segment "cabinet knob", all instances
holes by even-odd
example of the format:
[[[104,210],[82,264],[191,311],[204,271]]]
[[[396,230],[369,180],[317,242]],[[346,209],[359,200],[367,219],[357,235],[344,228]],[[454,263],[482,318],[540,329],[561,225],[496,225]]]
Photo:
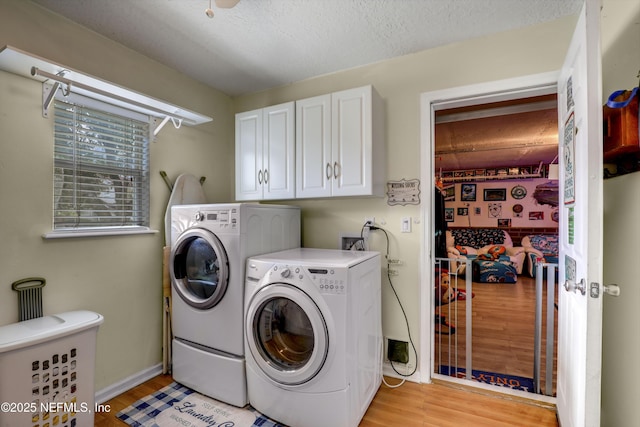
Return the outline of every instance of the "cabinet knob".
[[[340,166],[337,162],[334,162],[334,166],[333,170],[334,174],[334,178],[337,179],[340,174],[341,170]]]
[[[331,164],[329,163],[327,163],[326,168],[326,176],[327,180],[331,179],[331,175],[332,173],[331,168]]]
[[[263,176],[264,178],[264,183],[267,184],[268,182],[268,172],[265,168]]]
[[[262,184],[263,180],[263,176],[262,171],[261,169],[258,173],[258,180],[259,184]]]

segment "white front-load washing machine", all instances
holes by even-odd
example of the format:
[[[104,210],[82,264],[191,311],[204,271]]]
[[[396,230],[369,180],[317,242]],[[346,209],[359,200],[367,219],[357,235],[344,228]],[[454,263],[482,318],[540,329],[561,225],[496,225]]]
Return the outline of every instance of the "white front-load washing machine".
[[[251,405],[265,415],[288,425],[304,427],[354,427],[358,425],[382,382],[381,263],[379,252],[371,252],[300,248],[250,258],[247,262],[245,304],[245,336],[248,396]]]
[[[276,205],[234,203],[230,204],[185,205],[172,207],[171,236],[171,251],[169,266],[172,289],[172,348],[173,356],[172,373],[174,380],[203,394],[236,406],[243,406],[248,403],[247,396],[243,328],[244,283],[246,260],[251,256],[300,246],[300,211],[299,207]]]

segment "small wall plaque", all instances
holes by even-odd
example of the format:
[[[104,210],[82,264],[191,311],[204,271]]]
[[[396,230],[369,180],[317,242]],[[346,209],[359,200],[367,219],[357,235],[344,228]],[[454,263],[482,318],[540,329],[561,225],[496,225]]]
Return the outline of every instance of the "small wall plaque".
[[[403,179],[399,181],[389,181],[387,184],[388,205],[392,206],[395,205],[409,205],[407,204],[418,205],[420,202],[420,181],[416,179],[407,180]]]

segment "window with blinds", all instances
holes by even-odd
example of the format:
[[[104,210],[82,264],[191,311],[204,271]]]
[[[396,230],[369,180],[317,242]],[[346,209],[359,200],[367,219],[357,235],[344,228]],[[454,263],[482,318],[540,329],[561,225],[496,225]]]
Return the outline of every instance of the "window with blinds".
[[[54,231],[73,230],[95,230],[100,229],[117,230],[149,226],[149,120],[139,120],[121,112],[108,111],[57,98],[54,103],[55,130],[54,165],[54,201],[53,205]]]

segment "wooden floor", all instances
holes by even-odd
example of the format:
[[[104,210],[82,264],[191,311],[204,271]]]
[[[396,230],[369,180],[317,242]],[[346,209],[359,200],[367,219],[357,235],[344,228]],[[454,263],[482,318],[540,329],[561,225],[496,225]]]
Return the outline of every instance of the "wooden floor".
[[[511,397],[472,388],[437,381],[432,384],[419,384],[407,382],[398,388],[389,388],[383,383],[359,426],[365,427],[415,426],[464,427],[534,426],[538,427],[557,426],[555,410]],[[473,368],[532,378],[533,362],[533,331],[535,284],[533,279],[522,276],[517,284],[486,284],[474,283],[473,316]],[[127,426],[116,418],[117,413],[134,402],[172,382],[172,377],[163,374],[107,402],[110,411],[96,414],[95,426]],[[466,323],[460,315],[465,310],[466,302],[460,302],[458,306],[458,317],[454,318],[453,304],[441,307],[440,312],[456,322],[456,334],[449,336],[436,336],[437,346],[441,350],[454,338],[458,339],[458,352],[464,354],[465,344],[464,339]],[[388,377],[387,382],[392,384],[398,381]],[[464,289],[463,284],[459,282],[458,287]],[[464,364],[464,357],[457,362]]]
[[[407,382],[398,388],[390,388],[383,384],[379,390],[360,424],[361,427],[389,427],[394,426],[411,427],[415,426],[454,427],[558,427],[554,410],[519,401],[510,400],[500,397],[483,394],[475,390],[467,390],[443,384],[419,384]],[[110,411],[96,414],[95,426],[106,427],[122,427],[127,425],[116,417],[118,412],[138,400],[169,384],[173,381],[170,375],[162,375],[148,381],[105,403]],[[385,378],[388,383],[392,384],[398,381],[392,378]]]
[[[475,296],[472,301],[472,368],[478,370],[506,374],[533,379],[534,361],[535,279],[520,274],[515,284],[499,283],[481,283],[473,282],[472,287]],[[465,352],[466,348],[466,301],[459,301],[439,307],[437,311],[456,327],[456,333],[451,335],[435,334],[436,367],[442,365],[464,367],[466,362]],[[546,361],[546,288],[543,293],[541,375],[541,388],[545,391]],[[552,389],[555,394],[557,358],[557,329],[554,324],[554,368]],[[464,278],[458,278],[458,289],[465,289]],[[557,310],[554,315],[557,323]]]

